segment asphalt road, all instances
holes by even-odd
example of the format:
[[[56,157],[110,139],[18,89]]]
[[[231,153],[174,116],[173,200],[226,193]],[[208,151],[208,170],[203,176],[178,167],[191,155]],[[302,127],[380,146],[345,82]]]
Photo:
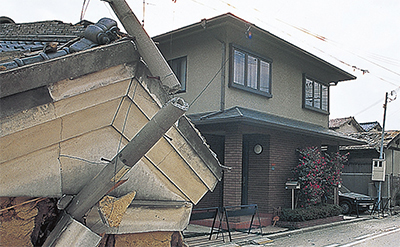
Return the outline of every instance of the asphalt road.
[[[374,218],[367,216],[368,220],[353,223],[334,226],[313,231],[290,235],[274,239],[273,242],[263,246],[301,247],[304,246],[342,247],[348,247],[353,246],[362,247],[369,246],[400,247],[400,216],[398,213],[397,215],[380,218]]]

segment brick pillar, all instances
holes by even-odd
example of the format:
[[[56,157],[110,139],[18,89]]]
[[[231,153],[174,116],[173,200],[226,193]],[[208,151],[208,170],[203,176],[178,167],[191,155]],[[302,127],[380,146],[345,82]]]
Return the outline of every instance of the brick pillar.
[[[225,163],[224,165],[232,168],[231,170],[224,173],[224,177],[223,200],[224,206],[232,206],[241,205],[241,196],[242,164],[242,134],[238,127],[239,126],[235,126],[227,129],[225,139]]]

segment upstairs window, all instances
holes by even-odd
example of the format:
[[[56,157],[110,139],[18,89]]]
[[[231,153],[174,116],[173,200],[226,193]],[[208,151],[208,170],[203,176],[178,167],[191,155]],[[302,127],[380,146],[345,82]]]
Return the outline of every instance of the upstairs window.
[[[324,113],[328,113],[329,111],[329,89],[328,85],[325,84],[305,75],[304,74],[303,81],[303,107],[309,109],[318,111]]]
[[[181,85],[181,89],[177,92],[179,93],[186,92],[186,88],[187,68],[187,60],[186,56],[184,57],[182,57],[174,59],[168,61],[169,66],[170,66]]]
[[[230,86],[252,92],[266,96],[271,97],[271,65],[272,61],[268,59],[251,53],[242,49],[232,46],[231,50],[232,54],[231,64],[230,71]]]

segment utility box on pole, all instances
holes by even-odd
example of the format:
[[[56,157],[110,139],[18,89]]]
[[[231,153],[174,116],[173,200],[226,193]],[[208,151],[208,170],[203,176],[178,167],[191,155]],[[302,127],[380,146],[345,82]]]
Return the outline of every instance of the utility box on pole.
[[[385,181],[386,161],[383,159],[373,159],[372,166],[372,180],[375,181]]]

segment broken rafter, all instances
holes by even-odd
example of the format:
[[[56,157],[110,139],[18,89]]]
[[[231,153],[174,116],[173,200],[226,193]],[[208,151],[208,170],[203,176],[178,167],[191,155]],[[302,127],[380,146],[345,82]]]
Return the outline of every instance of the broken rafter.
[[[40,197],[38,198],[32,199],[19,204],[8,207],[0,210],[0,214],[1,213],[3,212],[17,207],[20,206],[33,202],[37,202],[36,203],[46,199],[48,199],[44,197]]]

